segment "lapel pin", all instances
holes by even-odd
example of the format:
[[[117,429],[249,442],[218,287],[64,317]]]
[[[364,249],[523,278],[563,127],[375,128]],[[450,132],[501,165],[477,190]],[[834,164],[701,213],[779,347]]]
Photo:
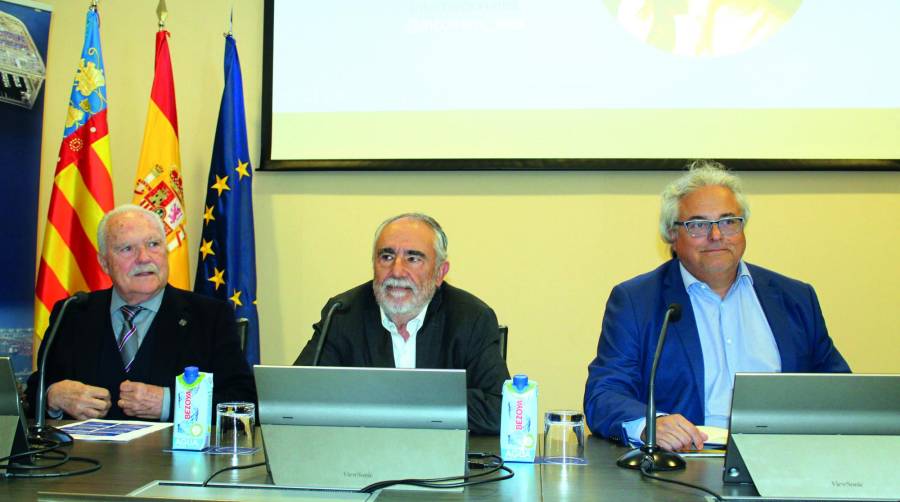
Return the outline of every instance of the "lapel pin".
[[[180,325],[178,326],[184,327],[188,324],[186,319],[180,319],[178,323]]]

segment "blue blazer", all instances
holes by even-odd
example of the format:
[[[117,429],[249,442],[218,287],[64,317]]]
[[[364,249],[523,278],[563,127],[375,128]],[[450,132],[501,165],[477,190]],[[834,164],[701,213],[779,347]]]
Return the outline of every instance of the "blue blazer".
[[[638,276],[614,287],[608,300],[596,357],[589,365],[584,400],[584,408],[589,428],[595,434],[624,441],[622,423],[646,416],[647,385],[663,317],[668,305],[675,303],[682,305],[682,319],[676,323],[670,323],[656,377],[657,412],[679,413],[696,425],[704,424],[704,367],[702,351],[693,310],[680,273],[678,259],[672,259],[651,272]],[[748,263],[755,291],[773,333],[780,354],[782,372],[849,372],[850,368],[829,337],[816,295],[812,286]]]

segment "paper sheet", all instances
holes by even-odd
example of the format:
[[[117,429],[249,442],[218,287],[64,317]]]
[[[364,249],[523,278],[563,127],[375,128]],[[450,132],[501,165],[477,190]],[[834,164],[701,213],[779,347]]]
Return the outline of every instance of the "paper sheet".
[[[728,430],[720,427],[701,425],[696,427],[702,432],[707,433],[708,438],[704,444],[708,448],[723,448],[726,446],[728,438]]]
[[[725,453],[725,447],[727,443],[728,434],[728,430],[723,428],[711,426],[700,425],[696,427],[702,432],[707,433],[708,438],[704,444],[704,450],[687,450],[677,452],[684,457],[724,457]]]
[[[65,425],[58,428],[68,433],[76,440],[97,441],[126,442],[172,426],[172,423],[162,422],[124,421],[93,419]]]

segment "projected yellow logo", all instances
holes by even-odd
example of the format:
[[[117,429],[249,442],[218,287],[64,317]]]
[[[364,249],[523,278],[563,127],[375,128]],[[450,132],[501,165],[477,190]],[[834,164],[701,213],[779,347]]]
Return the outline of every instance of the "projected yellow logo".
[[[793,16],[803,0],[604,0],[606,7],[624,29],[642,41],[659,49],[681,56],[717,56],[737,53],[748,49],[760,43],[778,31]]]

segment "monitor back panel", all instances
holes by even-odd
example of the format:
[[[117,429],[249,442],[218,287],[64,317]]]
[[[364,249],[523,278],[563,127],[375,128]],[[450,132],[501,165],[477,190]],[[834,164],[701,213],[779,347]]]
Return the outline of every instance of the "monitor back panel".
[[[27,451],[27,436],[25,415],[21,404],[14,374],[10,359],[6,357],[0,357],[0,457]],[[14,461],[21,463],[27,463],[29,459],[25,458],[19,458]]]
[[[723,477],[724,483],[752,483],[753,479],[741,451],[733,438],[743,435],[801,435],[826,437],[835,435],[852,436],[900,436],[900,375],[858,374],[798,374],[776,373],[738,373],[735,378],[729,434]]]
[[[900,435],[900,375],[858,374],[826,374],[740,373],[735,376],[730,427],[730,433],[791,434],[821,434]]]
[[[389,479],[445,477],[464,474],[466,469],[467,417],[465,371],[420,369],[256,366],[254,370],[258,392],[260,421],[269,470],[276,485],[307,488],[357,490],[372,483]]]

